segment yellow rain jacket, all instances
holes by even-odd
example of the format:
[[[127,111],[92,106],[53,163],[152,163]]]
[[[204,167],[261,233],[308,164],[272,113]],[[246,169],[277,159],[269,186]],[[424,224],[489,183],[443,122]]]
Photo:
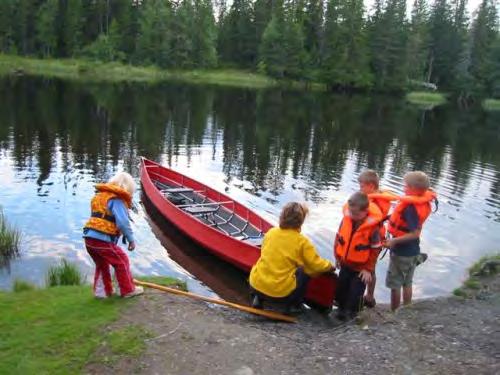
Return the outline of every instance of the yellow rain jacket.
[[[296,283],[295,272],[298,267],[303,267],[306,274],[312,276],[326,272],[332,267],[330,261],[322,258],[318,255],[313,245],[308,238],[301,234],[298,230],[290,229],[272,228],[266,234],[263,241],[260,258],[254,266],[251,271],[249,280],[252,287],[262,293],[269,296],[278,298],[288,296],[296,287]]]

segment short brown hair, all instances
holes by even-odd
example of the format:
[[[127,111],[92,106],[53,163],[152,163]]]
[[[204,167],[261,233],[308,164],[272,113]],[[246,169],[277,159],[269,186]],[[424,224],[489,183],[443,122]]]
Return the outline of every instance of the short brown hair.
[[[280,215],[279,221],[279,225],[281,229],[299,229],[302,225],[309,211],[307,206],[303,203],[293,202],[288,202],[283,208]]]
[[[376,171],[369,169],[365,169],[358,177],[358,182],[361,183],[373,184],[378,190],[379,187],[379,177]]]
[[[349,208],[356,208],[362,211],[368,210],[369,202],[368,196],[365,193],[361,192],[355,192],[357,193],[352,194],[348,200],[348,204]]]
[[[404,181],[406,185],[407,185],[411,188],[424,191],[430,188],[430,180],[429,178],[424,172],[420,171],[412,171],[414,172],[409,172],[404,175]]]

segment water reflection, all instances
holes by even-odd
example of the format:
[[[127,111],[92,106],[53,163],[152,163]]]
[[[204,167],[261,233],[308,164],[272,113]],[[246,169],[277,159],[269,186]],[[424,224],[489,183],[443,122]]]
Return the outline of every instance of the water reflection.
[[[441,210],[430,221],[424,233],[423,244],[431,254],[430,261],[424,265],[417,279],[417,296],[441,294],[457,285],[466,267],[482,254],[495,251],[500,240],[500,158],[498,150],[500,135],[500,114],[475,110],[460,112],[450,105],[425,111],[390,97],[342,96],[274,90],[256,91],[180,85],[87,85],[49,80],[18,77],[0,81],[0,174],[3,189],[0,196],[6,215],[16,221],[27,234],[63,244],[82,252],[80,228],[86,217],[93,183],[107,178],[118,169],[126,169],[138,176],[138,156],[142,155],[174,167],[219,189],[225,191],[274,221],[282,204],[291,199],[308,200],[312,206],[311,215],[304,230],[313,238],[323,255],[331,257],[332,237],[340,219],[340,207],[350,193],[356,189],[356,175],[365,167],[375,168],[380,174],[385,187],[401,192],[401,177],[408,169],[422,169],[428,173],[441,198]],[[144,213],[137,216],[138,235],[149,247],[136,270],[147,274],[153,267],[156,272],[182,272],[172,259],[162,253],[162,242],[153,239]],[[26,247],[24,261],[37,252],[30,247]],[[9,284],[13,276],[1,276],[0,286]],[[60,253],[47,249],[46,260]],[[386,264],[379,266],[381,281]]]

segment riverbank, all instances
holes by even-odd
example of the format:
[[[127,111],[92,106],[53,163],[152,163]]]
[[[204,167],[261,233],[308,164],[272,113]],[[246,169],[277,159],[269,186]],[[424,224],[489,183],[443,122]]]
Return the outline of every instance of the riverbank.
[[[419,301],[394,313],[390,312],[388,306],[382,305],[362,313],[358,321],[342,325],[331,316],[326,317],[311,311],[300,316],[298,324],[275,323],[238,312],[151,290],[116,321],[110,329],[119,330],[130,325],[141,324],[149,333],[144,353],[134,361],[123,359],[111,364],[99,363],[89,364],[84,371],[94,374],[107,373],[231,374],[323,374],[327,373],[372,374],[440,374],[444,373],[465,374],[471,373],[482,374],[499,373],[500,339],[498,332],[500,321],[500,276],[489,274],[475,278],[480,284],[466,298],[453,296]]]
[[[145,340],[149,337],[148,331],[143,327],[143,323],[126,325],[118,329],[105,329],[119,318],[124,311],[133,307],[138,299],[122,299],[116,296],[105,300],[98,300],[93,298],[90,286],[62,286],[43,289],[35,289],[27,283],[17,282],[15,292],[0,292],[0,374],[80,373],[85,365],[92,363],[99,363],[110,365],[124,358],[137,358],[146,348]],[[147,278],[147,280],[181,288],[185,288],[184,284],[175,279],[161,278]],[[106,351],[99,351],[99,347],[106,342]]]
[[[165,70],[152,66],[144,67],[125,64],[116,62],[106,63],[77,59],[40,59],[0,54],[0,76],[25,74],[30,75],[86,82],[132,82],[155,83],[167,81],[173,81],[197,84],[203,84],[255,89],[271,88],[279,86],[294,89],[325,90],[325,85],[314,83],[307,83],[289,80],[279,81],[265,75],[248,71],[233,69],[199,70],[184,71],[180,70]]]

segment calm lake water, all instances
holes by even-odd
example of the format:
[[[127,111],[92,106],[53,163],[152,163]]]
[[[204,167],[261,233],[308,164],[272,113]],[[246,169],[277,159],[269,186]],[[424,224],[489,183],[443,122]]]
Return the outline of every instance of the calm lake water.
[[[273,90],[258,91],[172,84],[151,85],[89,85],[24,77],[0,79],[0,203],[7,218],[23,232],[21,257],[0,271],[0,288],[9,288],[15,278],[24,278],[43,285],[46,269],[64,257],[78,264],[89,277],[92,273],[92,263],[83,246],[80,231],[89,213],[89,201],[93,194],[93,185],[124,169],[138,177],[138,157],[143,155],[224,191],[275,223],[282,205],[291,200],[307,201],[312,211],[303,230],[314,242],[323,256],[332,258],[333,237],[341,218],[341,207],[351,193],[357,189],[356,175],[365,167],[375,168],[382,177],[382,187],[402,192],[402,175],[408,170],[421,169],[428,173],[440,197],[439,211],[429,219],[423,232],[422,247],[430,259],[417,270],[414,295],[419,298],[447,294],[465,278],[467,267],[483,255],[500,251],[500,113],[485,113],[478,109],[461,111],[451,105],[424,110],[393,98],[333,95]],[[139,248],[129,256],[135,274],[175,276],[187,280],[192,290],[220,294],[227,298],[239,299],[244,288],[244,276],[215,260],[164,223],[160,223],[148,207],[140,204],[138,212],[132,214]],[[384,282],[388,261],[387,256],[378,265],[378,298],[388,300]],[[142,200],[138,191],[136,201]]]

